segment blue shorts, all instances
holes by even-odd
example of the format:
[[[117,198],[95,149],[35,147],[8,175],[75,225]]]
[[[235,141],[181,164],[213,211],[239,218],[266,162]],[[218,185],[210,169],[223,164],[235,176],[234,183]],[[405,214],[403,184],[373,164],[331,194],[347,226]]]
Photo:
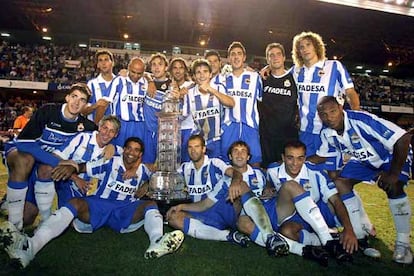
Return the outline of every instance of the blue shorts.
[[[363,163],[357,160],[352,159],[348,161],[348,162],[341,171],[340,176],[341,177],[358,180],[362,181],[366,181],[368,182],[373,180],[376,181],[379,173],[383,171],[389,171],[392,162],[385,163],[379,168],[374,167]],[[409,179],[410,164],[407,159],[404,164],[401,172],[399,176],[399,180],[405,183],[407,183]]]
[[[144,141],[145,137],[145,124],[142,120],[142,122],[132,121],[126,121],[120,120],[121,124],[121,127],[119,131],[118,135],[115,139],[114,137],[113,143],[120,146],[121,147],[123,147],[125,142],[127,138],[132,137],[137,137]]]
[[[207,143],[206,148],[206,154],[207,154],[209,158],[220,158],[221,156],[221,141],[219,140],[215,141],[214,141]]]
[[[155,163],[157,156],[158,134],[159,133],[147,130],[145,132],[144,142],[145,148],[144,154],[142,159],[144,164],[151,164]]]
[[[319,134],[314,134],[300,131],[299,133],[299,137],[300,141],[304,143],[306,146],[306,157],[308,157],[316,154],[317,150],[320,148],[321,144],[322,144],[321,139]],[[340,157],[328,157],[325,163],[317,164],[314,165],[316,170],[323,170],[334,171],[339,169],[342,162],[342,158]]]
[[[75,198],[81,198],[86,196],[87,195],[82,192],[81,192],[74,182],[70,180],[66,180],[68,181],[60,181],[55,184],[58,202],[58,208],[60,208],[66,204],[70,199]]]
[[[108,226],[115,231],[119,232],[123,229],[126,229],[132,223],[132,219],[134,214],[136,210],[140,205],[146,202],[142,200],[132,201],[134,202],[129,201],[115,200],[103,199],[97,196],[89,196],[84,198],[88,203],[90,218],[90,223],[94,231],[104,226]]]
[[[210,208],[202,212],[188,212],[191,216],[193,218],[200,221],[205,224],[216,228],[221,230],[228,229],[236,229],[237,225],[238,213],[237,215],[232,203],[224,199],[220,199]]]
[[[221,136],[221,143],[222,159],[226,162],[230,162],[227,152],[232,143],[236,141],[241,140],[245,142],[249,145],[250,149],[250,157],[249,163],[260,163],[262,160],[260,141],[259,130],[248,126],[242,123],[236,123],[234,122],[229,125],[222,126],[223,132]]]

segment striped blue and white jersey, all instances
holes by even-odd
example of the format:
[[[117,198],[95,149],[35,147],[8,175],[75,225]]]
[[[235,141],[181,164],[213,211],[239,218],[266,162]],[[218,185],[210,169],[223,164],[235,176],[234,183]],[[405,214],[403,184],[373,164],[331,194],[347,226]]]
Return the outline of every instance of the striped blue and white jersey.
[[[98,187],[94,195],[104,199],[121,200],[126,200],[135,201],[134,194],[141,184],[150,179],[150,171],[144,164],[140,164],[136,172],[136,177],[130,179],[124,180],[121,178],[126,170],[123,161],[122,156],[115,156],[111,159],[106,161],[100,159],[94,162],[87,162],[86,165],[87,174],[90,176],[98,179]]]
[[[214,187],[220,179],[224,177],[226,170],[232,166],[226,164],[225,162],[220,159],[216,158],[210,158],[205,154],[203,165],[198,169],[194,168],[194,163],[191,161],[182,163],[178,171],[179,173],[183,175],[187,188],[189,194],[191,198],[192,202],[196,202],[206,198],[208,193],[213,190]]]
[[[344,110],[344,132],[341,136],[334,129],[328,128],[323,128],[320,135],[322,143],[316,154],[323,157],[337,156],[341,153],[346,153],[351,155],[351,159],[357,160],[368,165],[378,168],[383,164],[389,162],[392,158],[394,145],[400,137],[401,137],[407,132],[390,121],[385,120],[367,112],[361,111]]]
[[[317,170],[312,169],[310,164],[306,163],[302,166],[301,170],[298,175],[294,178],[289,175],[286,171],[285,164],[283,163],[281,164],[276,162],[269,165],[267,172],[267,181],[275,187],[278,192],[285,181],[293,180],[300,184],[304,189],[304,190],[309,192],[312,199],[316,202],[322,199],[324,202],[328,202],[328,199],[333,195],[338,193],[335,185],[324,172]]]
[[[110,94],[115,92],[111,90],[111,87],[112,81],[107,81],[103,78],[101,74],[100,73],[97,77],[92,79],[88,81],[87,86],[91,89],[92,93],[89,103],[92,104],[96,104],[99,99],[103,99],[110,103],[109,104],[107,110],[106,110],[104,115],[109,115],[114,113],[113,106],[114,94]],[[95,111],[92,112],[92,113],[88,115],[88,119],[92,120],[93,122],[95,115]],[[115,76],[116,75],[112,74],[114,80]]]
[[[266,177],[260,169],[251,167],[252,166],[248,165],[246,172],[242,173],[243,181],[246,182],[249,187],[255,196],[260,197],[266,185]],[[231,184],[231,177],[225,176],[218,182],[211,192],[206,196],[214,202],[225,199],[228,195],[228,191]]]
[[[259,122],[259,115],[257,105],[257,101],[262,101],[262,81],[258,73],[245,70],[238,78],[232,74],[227,76],[225,85],[228,95],[233,97],[236,105],[232,108],[225,109],[225,117],[224,122],[227,126],[233,122],[240,122],[258,130]]]
[[[189,90],[187,95],[184,97],[183,112],[184,117],[191,115],[194,123],[194,134],[199,134],[204,137],[206,144],[220,140],[221,134],[221,125],[223,116],[224,108],[217,97],[208,93],[200,93],[198,85]],[[212,86],[221,93],[226,94],[224,86],[220,84]]]
[[[327,60],[323,61],[320,61],[309,68],[304,66],[301,68],[294,67],[291,69],[298,88],[299,113],[301,122],[300,123],[300,131],[316,134],[319,134],[322,128],[322,123],[317,112],[317,105],[320,99],[325,96],[344,97],[345,90],[354,87],[351,77],[344,66],[339,61],[333,60]]]
[[[186,130],[190,129],[193,130],[194,128],[194,124],[192,116],[183,116],[183,119],[181,123],[181,130]],[[193,85],[194,87],[194,82],[190,81],[185,81],[180,87],[180,89],[184,88],[188,88],[190,89]],[[181,110],[182,108],[183,102],[181,102]]]
[[[93,131],[95,132],[80,133],[57,149],[52,152],[59,157],[64,160],[72,160],[79,164],[80,163],[84,163],[90,161],[95,161],[102,157],[104,148],[99,146],[96,137],[99,131]],[[121,155],[123,150],[120,146],[115,146],[116,152],[114,154]],[[78,175],[87,181],[91,178],[85,173],[83,173]]]
[[[132,82],[130,78],[126,77],[118,76],[113,81],[111,89],[111,95],[113,92],[115,96],[114,105],[115,115],[119,116],[123,121],[130,121],[141,122],[145,121],[144,116],[144,112],[143,107],[146,94],[148,86],[148,83],[146,79],[142,77],[136,83]]]
[[[212,87],[216,87],[217,85],[221,85],[225,86],[226,81],[226,77],[225,76],[221,74],[217,74],[217,75],[211,78],[210,82],[210,86]]]

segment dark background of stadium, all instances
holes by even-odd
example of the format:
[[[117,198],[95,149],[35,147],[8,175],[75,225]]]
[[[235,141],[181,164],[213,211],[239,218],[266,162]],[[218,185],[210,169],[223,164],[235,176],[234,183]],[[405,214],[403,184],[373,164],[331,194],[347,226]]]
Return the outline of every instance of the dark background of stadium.
[[[201,39],[207,40],[206,48],[225,49],[231,41],[238,40],[244,42],[249,55],[263,56],[266,44],[272,42],[282,42],[289,54],[293,36],[302,31],[312,30],[321,34],[327,46],[329,59],[335,55],[350,67],[350,64],[367,64],[383,68],[390,61],[394,63],[393,75],[399,77],[412,77],[414,66],[414,17],[406,16],[319,2],[314,0],[260,0],[256,1],[246,0],[229,1],[221,0],[92,0],[10,0],[1,2],[0,17],[0,31],[7,31],[13,34],[15,39],[31,42],[40,41],[42,27],[47,26],[55,44],[87,42],[91,38],[123,40],[122,35],[127,32],[130,36],[129,40],[141,43],[142,49],[159,48],[164,47],[170,51],[172,45],[198,46]]]

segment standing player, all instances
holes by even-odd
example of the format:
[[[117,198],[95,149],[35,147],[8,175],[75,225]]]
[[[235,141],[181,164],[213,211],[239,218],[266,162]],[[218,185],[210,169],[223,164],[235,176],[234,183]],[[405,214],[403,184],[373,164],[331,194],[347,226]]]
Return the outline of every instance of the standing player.
[[[88,115],[88,118],[93,121],[97,124],[101,120],[104,115],[108,115],[113,114],[113,103],[114,95],[110,94],[111,90],[111,83],[115,76],[113,73],[114,62],[114,58],[112,53],[108,50],[98,50],[95,55],[97,69],[99,70],[99,75],[95,78],[88,81],[87,85],[91,89],[92,93],[91,99],[89,104],[84,108],[82,112],[84,115]]]
[[[149,171],[141,162],[144,145],[140,138],[131,137],[126,140],[122,157],[118,156],[106,161],[101,159],[96,161],[80,165],[80,172],[86,172],[91,176],[98,177],[101,182],[95,195],[82,198],[73,198],[63,207],[58,210],[38,228],[34,236],[30,238],[20,232],[10,223],[3,223],[1,227],[3,240],[7,237],[11,240],[11,244],[3,246],[11,259],[16,259],[23,268],[27,266],[39,251],[50,241],[61,234],[70,224],[73,219],[77,218],[86,223],[91,223],[93,232],[102,227],[107,226],[120,233],[134,231],[143,225],[139,222],[144,221],[144,228],[150,238],[150,245],[143,256],[147,259],[156,258],[173,252],[179,248],[184,238],[183,232],[177,230],[163,235],[163,220],[154,201],[136,199],[144,195],[148,186],[142,183],[149,179]],[[136,168],[136,177],[126,180],[122,180],[122,173],[131,168]],[[54,170],[54,178],[59,179],[62,175],[59,167]]]
[[[55,193],[54,183],[50,178],[50,166],[55,167],[61,161],[50,153],[57,147],[74,137],[77,133],[85,131],[91,131],[96,129],[96,125],[79,114],[87,103],[91,95],[89,88],[84,84],[78,83],[71,86],[65,98],[66,104],[50,104],[42,106],[36,113],[19,135],[16,140],[16,144],[17,150],[13,149],[9,150],[7,154],[7,163],[9,171],[9,176],[7,192],[7,200],[9,217],[9,221],[19,229],[23,228],[23,213],[25,206],[25,199],[27,194],[27,200],[29,205],[37,204],[43,220],[50,216],[50,209]],[[36,170],[38,180],[36,184],[29,182],[29,175],[36,176]],[[34,184],[34,192],[32,189]]]
[[[336,60],[327,60],[325,54],[325,47],[322,39],[318,34],[311,32],[302,32],[294,37],[292,49],[292,58],[295,64],[292,71],[298,87],[299,101],[300,129],[299,136],[301,141],[305,143],[307,149],[306,156],[314,155],[321,143],[319,134],[322,128],[322,123],[317,113],[317,104],[323,96],[346,97],[352,109],[357,110],[360,108],[359,97],[354,88],[350,75],[342,64]],[[331,170],[335,170],[338,160],[330,159],[325,163],[325,168]]]
[[[396,263],[408,264],[412,263],[413,259],[410,243],[411,215],[410,201],[404,191],[404,187],[408,181],[409,171],[412,160],[412,154],[410,150],[410,134],[394,124],[369,113],[358,111],[344,110],[334,97],[328,96],[321,99],[318,105],[318,113],[325,126],[321,133],[322,145],[312,159],[317,162],[332,156],[346,153],[353,157],[346,163],[335,182],[350,216],[351,220],[360,221],[359,207],[353,191],[354,185],[363,181],[369,181],[376,180],[379,187],[385,191],[389,201],[389,205],[394,221],[397,234],[393,259]],[[354,229],[357,233],[363,229]],[[362,225],[358,223],[353,225]]]
[[[128,67],[128,75],[125,77],[119,76],[114,79],[111,87],[112,91],[111,94],[115,95],[114,105],[115,115],[119,117],[121,122],[121,126],[120,131],[117,137],[114,141],[115,144],[122,146],[127,138],[134,136],[144,139],[145,135],[144,112],[143,110],[144,100],[148,87],[148,82],[146,78],[144,78],[145,64],[141,58],[135,57],[130,60]]]
[[[220,55],[217,51],[213,50],[208,50],[205,54],[204,58],[210,63],[212,71],[211,86],[214,87],[213,85],[218,85],[220,84],[225,85],[225,76],[221,74],[221,59]]]
[[[202,59],[198,59],[193,62],[191,67],[196,85],[188,90],[188,94],[184,96],[183,116],[193,118],[195,132],[203,137],[206,142],[207,150],[207,155],[210,157],[219,157],[221,154],[221,126],[223,114],[223,110],[226,108],[232,108],[234,105],[234,99],[230,96],[226,95],[226,91],[223,85],[219,84],[215,84],[212,87],[210,82],[211,76],[211,67],[207,60]]]
[[[189,71],[185,61],[183,58],[175,58],[171,60],[169,67],[169,72],[172,78],[172,88],[176,97],[178,96],[182,101],[189,90],[194,84],[188,77]],[[188,140],[192,133],[194,125],[192,116],[186,116],[181,123],[181,161],[186,162],[190,160],[187,150],[187,144]]]
[[[226,79],[225,85],[229,95],[233,97],[235,104],[233,108],[225,110],[225,115],[223,124],[222,145],[222,157],[225,161],[229,161],[227,154],[228,149],[232,143],[238,140],[248,141],[251,146],[251,156],[250,163],[258,167],[261,160],[261,153],[259,133],[259,115],[257,107],[257,101],[261,101],[262,97],[262,82],[258,73],[245,70],[246,51],[241,42],[232,42],[228,48],[229,60],[232,68],[232,72]]]
[[[157,155],[158,135],[158,118],[156,114],[157,112],[161,111],[162,105],[166,92],[170,86],[171,82],[167,75],[168,62],[166,56],[160,53],[156,53],[151,56],[149,62],[156,89],[154,96],[147,93],[145,97],[143,111],[144,109],[146,130],[144,142],[145,141],[146,150],[143,157],[143,162],[148,165],[155,163]]]
[[[258,103],[258,109],[261,120],[259,125],[260,141],[262,152],[262,167],[265,168],[272,162],[281,161],[281,156],[283,152],[283,146],[288,140],[298,140],[298,131],[296,127],[296,119],[298,115],[297,94],[297,88],[293,77],[289,72],[285,70],[285,49],[280,43],[272,43],[266,46],[266,56],[269,67],[269,74],[267,78],[263,80],[263,100]]]

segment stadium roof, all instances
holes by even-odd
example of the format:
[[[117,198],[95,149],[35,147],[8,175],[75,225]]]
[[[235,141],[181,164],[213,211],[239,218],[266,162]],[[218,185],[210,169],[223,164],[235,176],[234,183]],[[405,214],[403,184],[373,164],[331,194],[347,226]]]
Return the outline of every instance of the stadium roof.
[[[128,33],[130,41],[138,42],[145,48],[147,42],[157,41],[162,45],[176,45],[199,46],[200,40],[205,40],[206,48],[225,49],[231,41],[238,40],[244,43],[249,54],[263,55],[266,44],[272,42],[281,42],[290,51],[293,36],[299,32],[311,30],[321,34],[327,46],[327,53],[330,58],[335,56],[346,61],[374,64],[382,66],[391,61],[400,67],[414,67],[414,17],[334,4],[313,0],[152,0],[16,0],[3,2],[0,11],[0,32],[26,31],[40,33],[43,26],[48,28],[47,33],[57,42],[69,37],[74,42],[86,38],[98,38],[122,40],[123,34]],[[407,10],[412,12],[414,8],[407,6]]]

